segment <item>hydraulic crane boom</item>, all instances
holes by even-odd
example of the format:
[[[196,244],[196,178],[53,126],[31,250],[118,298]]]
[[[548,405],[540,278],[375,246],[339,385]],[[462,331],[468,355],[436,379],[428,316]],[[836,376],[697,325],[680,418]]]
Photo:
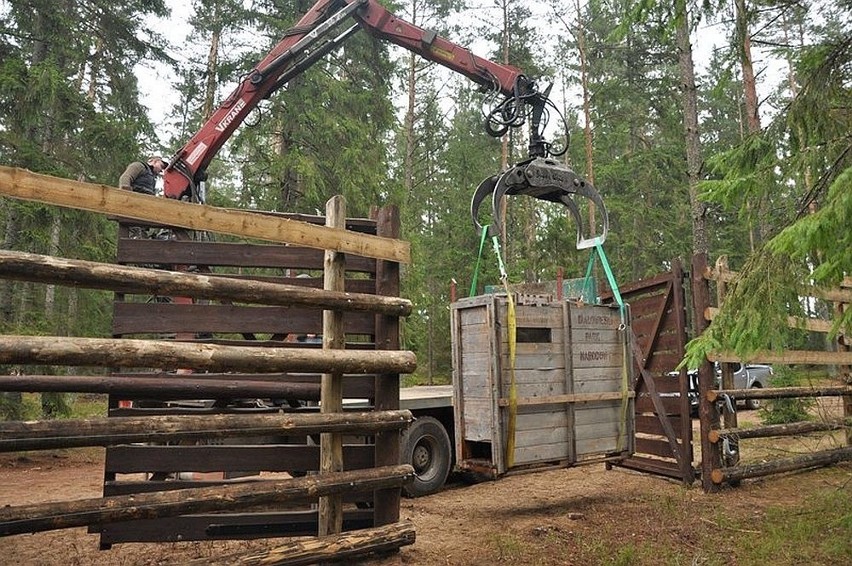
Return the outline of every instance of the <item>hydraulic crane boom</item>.
[[[404,48],[459,73],[488,90],[504,96],[503,102],[494,107],[486,119],[486,132],[498,138],[510,128],[530,123],[529,159],[511,170],[523,167],[524,171],[508,186],[496,176],[484,181],[474,196],[472,211],[475,220],[479,204],[492,192],[495,199],[506,194],[529,194],[545,200],[565,203],[580,224],[576,205],[567,203],[577,191],[574,185],[565,185],[565,179],[573,182],[577,175],[554,175],[555,168],[562,167],[547,158],[551,152],[542,132],[550,87],[541,92],[534,81],[516,67],[487,60],[448,40],[395,16],[375,0],[319,0],[251,72],[250,71],[201,128],[172,158],[164,174],[165,197],[203,202],[203,183],[208,165],[223,145],[259,103],[334,49],[359,29]],[[597,196],[592,187],[584,183],[582,194],[594,200],[602,208],[601,199],[589,196],[589,190]],[[340,32],[345,21],[354,20],[354,24]],[[527,191],[523,179],[535,179]],[[540,160],[547,160],[547,167],[542,168]]]

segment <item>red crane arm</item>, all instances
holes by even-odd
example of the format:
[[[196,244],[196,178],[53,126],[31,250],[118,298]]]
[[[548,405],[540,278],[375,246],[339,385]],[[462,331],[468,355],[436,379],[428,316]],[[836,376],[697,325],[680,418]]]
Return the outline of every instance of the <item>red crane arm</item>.
[[[319,0],[249,74],[248,74],[201,128],[173,157],[164,174],[164,193],[167,198],[192,198],[197,183],[205,178],[207,167],[216,154],[253,109],[265,98],[348,37],[355,27],[338,37],[310,51],[318,39],[335,29],[344,20],[351,17],[370,34],[405,48],[461,74],[486,88],[499,91],[506,96],[524,96],[535,105],[543,106],[544,100],[535,89],[534,83],[526,78],[519,69],[487,60],[454,43],[395,16],[374,0]]]
[[[434,31],[425,30],[394,15],[375,0],[367,0],[354,16],[368,33],[411,51],[427,59],[442,65],[489,89],[498,90],[505,95],[512,95],[518,86],[518,80],[525,81],[522,71],[514,66],[494,62],[476,55],[469,50],[437,35]]]

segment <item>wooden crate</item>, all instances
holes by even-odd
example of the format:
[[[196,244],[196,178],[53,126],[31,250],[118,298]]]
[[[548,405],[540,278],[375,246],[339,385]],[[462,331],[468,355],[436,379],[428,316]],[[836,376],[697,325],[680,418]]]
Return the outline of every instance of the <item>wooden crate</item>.
[[[618,309],[607,306],[552,301],[549,296],[514,295],[516,319],[516,352],[513,368],[509,357],[508,302],[506,294],[492,294],[460,300],[452,305],[452,334],[454,369],[454,390],[457,463],[461,469],[494,478],[509,472],[549,466],[566,466],[608,458],[629,456],[633,450],[633,399],[629,389],[633,370],[627,350],[626,332]],[[514,431],[509,430],[513,373],[516,398]],[[510,458],[507,452],[510,436],[514,435],[514,450]]]

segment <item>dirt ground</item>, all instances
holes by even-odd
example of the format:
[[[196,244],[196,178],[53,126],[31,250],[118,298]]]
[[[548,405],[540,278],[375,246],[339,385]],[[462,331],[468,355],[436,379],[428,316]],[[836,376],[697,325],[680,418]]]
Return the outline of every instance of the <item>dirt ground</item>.
[[[705,495],[698,484],[688,488],[678,483],[617,468],[607,472],[602,463],[587,466],[506,477],[494,482],[471,485],[452,483],[440,493],[417,499],[403,499],[401,512],[403,520],[411,521],[416,529],[417,541],[394,555],[368,559],[362,563],[376,566],[419,565],[429,566],[507,564],[575,565],[594,564],[746,564],[754,563],[737,557],[732,541],[740,537],[761,537],[761,519],[771,506],[795,506],[817,492],[835,489],[852,489],[852,465],[845,464],[811,472],[744,482],[740,488]],[[98,537],[80,528],[0,538],[0,564],[88,565],[92,564],[129,565],[181,564],[191,560],[273,545],[275,541],[230,541],[211,543],[121,544],[108,551],[98,551]],[[0,455],[0,505],[15,505],[101,496],[101,450],[90,450]],[[792,561],[778,560],[775,564],[800,564],[793,557]]]

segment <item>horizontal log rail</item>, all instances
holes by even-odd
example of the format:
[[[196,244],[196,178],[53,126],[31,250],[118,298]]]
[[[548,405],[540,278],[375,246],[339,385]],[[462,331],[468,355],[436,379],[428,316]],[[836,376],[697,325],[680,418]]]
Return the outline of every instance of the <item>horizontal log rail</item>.
[[[852,395],[852,386],[829,386],[825,387],[799,387],[765,388],[736,389],[726,390],[710,390],[707,394],[707,401],[714,402],[726,395],[739,400],[754,399],[770,399],[803,397],[842,396]]]
[[[809,468],[833,465],[845,461],[852,460],[852,447],[840,448],[755,464],[744,464],[738,466],[714,469],[711,474],[712,481],[716,484],[739,481],[745,479],[759,477]]]
[[[214,415],[196,416],[188,415],[79,419],[15,422],[0,422],[0,452],[95,446],[107,446],[132,443],[209,439],[274,435],[300,435],[327,432],[374,433],[404,428],[413,418],[409,410],[349,413],[334,413],[239,415]]]
[[[800,294],[805,297],[813,297],[822,299],[828,301],[843,303],[852,303],[852,290],[842,288],[848,286],[845,279],[840,288],[830,289],[826,289],[810,286],[805,286],[800,289]],[[708,266],[702,275],[705,279],[727,283],[734,282],[741,273],[725,269],[711,268]]]
[[[68,259],[0,249],[0,277],[25,281],[100,289],[132,294],[150,294],[166,296],[188,296],[205,299],[225,300],[268,305],[289,306],[295,305],[342,311],[365,311],[388,315],[407,316],[412,310],[411,302],[403,298],[324,290],[285,284],[127,266]]]
[[[324,250],[328,249],[361,256],[405,263],[410,263],[410,246],[407,242],[332,228],[240,210],[220,208],[142,194],[107,186],[80,182],[31,172],[25,169],[0,166],[0,194],[19,199],[168,225],[194,230],[208,231]]]
[[[788,350],[781,352],[763,350],[754,353],[748,357],[748,362],[793,365],[797,364],[818,365],[852,365],[852,351],[847,352],[843,351],[834,352],[824,351],[794,350]],[[724,351],[722,352],[711,352],[707,357],[712,362],[727,362],[736,363],[744,361],[742,357],[734,352]]]
[[[140,367],[170,369],[189,368],[220,372],[228,371],[243,372],[278,372],[282,371],[360,373],[412,373],[416,367],[415,355],[408,351],[375,350],[318,350],[279,348],[260,348],[149,340],[54,337],[10,336],[0,336],[0,364],[32,364],[113,367]]]
[[[843,429],[852,425],[852,420],[845,422],[838,420],[837,421],[815,422],[805,421],[801,422],[762,426],[747,428],[737,428],[713,430],[708,435],[710,442],[715,443],[726,437],[741,439],[759,438],[779,436],[791,436],[816,432],[825,432]]]
[[[825,333],[830,333],[834,327],[831,321],[813,318],[807,318],[788,316],[787,323],[790,328],[803,329],[814,332]],[[712,320],[717,317],[720,309],[717,307],[707,307],[704,312],[704,316],[706,320]]]
[[[316,401],[320,400],[320,389],[319,384],[278,381],[250,381],[246,380],[197,378],[190,374],[167,374],[161,377],[79,376],[34,375],[0,375],[0,391],[83,393],[126,395],[128,399],[140,398],[153,399],[192,399],[253,398]]]
[[[414,469],[408,464],[368,469],[330,473],[279,481],[261,481],[248,483],[108,497],[0,508],[0,536],[5,536],[117,522],[239,509],[259,505],[279,504],[284,502],[311,501],[323,496],[401,487],[414,479]]]
[[[292,566],[298,566],[332,561],[336,562],[369,553],[389,551],[414,543],[416,537],[414,525],[409,522],[404,523],[394,523],[382,526],[303,540],[292,541],[267,549],[261,549],[245,553],[237,553],[208,557],[188,562],[187,566],[231,566],[236,563],[245,566],[257,566],[274,564]]]

